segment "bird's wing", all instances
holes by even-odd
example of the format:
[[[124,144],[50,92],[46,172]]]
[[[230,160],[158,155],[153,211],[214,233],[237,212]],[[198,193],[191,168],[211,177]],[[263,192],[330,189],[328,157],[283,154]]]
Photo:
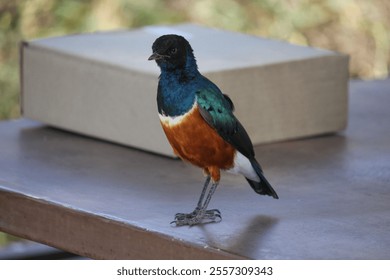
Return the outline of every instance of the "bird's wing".
[[[244,128],[238,120],[233,114],[234,105],[228,96],[221,93],[217,87],[206,87],[196,92],[198,107],[201,115],[204,119],[225,141],[229,143],[242,154],[250,159],[254,157],[254,152],[252,143],[247,133]]]

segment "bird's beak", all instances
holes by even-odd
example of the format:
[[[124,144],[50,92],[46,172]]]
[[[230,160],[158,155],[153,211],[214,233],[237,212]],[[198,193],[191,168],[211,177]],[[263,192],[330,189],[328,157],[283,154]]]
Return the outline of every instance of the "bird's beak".
[[[162,55],[161,55],[156,52],[155,52],[147,59],[150,60],[159,60],[164,58],[166,56]]]

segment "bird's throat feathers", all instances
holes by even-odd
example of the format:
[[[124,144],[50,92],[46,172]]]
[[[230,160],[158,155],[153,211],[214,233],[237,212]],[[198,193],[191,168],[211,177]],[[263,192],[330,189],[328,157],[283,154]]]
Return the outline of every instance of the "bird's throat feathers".
[[[182,115],[192,108],[194,104],[196,96],[195,83],[196,78],[200,76],[200,74],[197,68],[196,61],[191,49],[187,52],[185,65],[182,67],[171,68],[168,64],[161,64],[161,74],[159,78],[158,94],[157,97],[158,109],[160,114],[174,117]]]

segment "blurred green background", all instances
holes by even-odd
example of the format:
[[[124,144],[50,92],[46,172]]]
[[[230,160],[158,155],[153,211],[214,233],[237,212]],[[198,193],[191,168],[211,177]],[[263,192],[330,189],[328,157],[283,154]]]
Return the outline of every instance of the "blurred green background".
[[[0,120],[19,117],[18,43],[22,40],[75,33],[128,28],[154,24],[171,24],[183,22],[192,22],[214,27],[288,41],[297,44],[329,49],[349,54],[351,58],[350,65],[350,77],[369,79],[388,77],[390,62],[390,0],[201,0],[197,1],[185,0],[132,0],[85,0],[81,1],[67,0],[0,0]],[[0,234],[0,243],[5,243],[10,237]]]

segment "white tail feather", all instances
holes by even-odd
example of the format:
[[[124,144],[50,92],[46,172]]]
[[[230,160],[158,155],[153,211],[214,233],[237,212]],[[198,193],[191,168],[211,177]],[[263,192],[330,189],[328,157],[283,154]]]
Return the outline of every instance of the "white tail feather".
[[[240,174],[251,180],[256,182],[260,182],[260,178],[259,177],[256,173],[249,160],[249,159],[239,152],[237,151],[235,155],[234,162],[234,166],[230,169],[226,170],[227,172],[235,174]]]

